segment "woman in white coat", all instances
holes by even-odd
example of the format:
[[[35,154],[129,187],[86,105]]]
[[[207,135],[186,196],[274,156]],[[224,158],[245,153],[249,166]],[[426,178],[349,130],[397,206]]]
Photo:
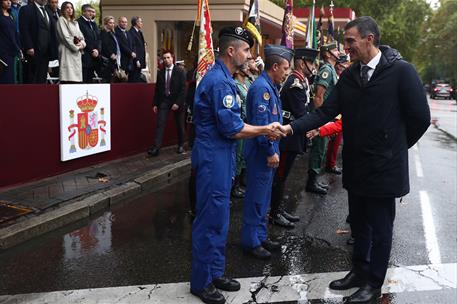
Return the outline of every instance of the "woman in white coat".
[[[57,24],[57,32],[59,43],[59,62],[60,68],[59,73],[60,83],[77,83],[83,81],[82,74],[82,65],[81,54],[86,45],[83,34],[80,30],[78,22],[75,19],[75,11],[72,3],[67,1],[61,5],[61,17],[59,17]]]

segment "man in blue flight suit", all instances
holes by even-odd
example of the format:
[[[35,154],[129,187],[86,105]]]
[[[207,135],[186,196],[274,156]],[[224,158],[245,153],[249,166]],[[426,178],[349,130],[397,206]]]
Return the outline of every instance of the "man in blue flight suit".
[[[252,126],[244,123],[240,117],[240,104],[236,97],[236,86],[232,76],[235,71],[243,66],[251,56],[250,49],[253,44],[253,40],[249,33],[241,27],[226,27],[221,30],[219,36],[219,48],[220,54],[213,67],[203,78],[197,88],[194,101],[193,117],[196,131],[196,136],[192,153],[192,168],[196,174],[196,215],[192,229],[192,269],[190,287],[191,293],[200,298],[204,303],[217,304],[225,303],[225,298],[216,288],[226,291],[236,291],[240,289],[240,283],[224,276],[225,266],[225,248],[229,222],[230,194],[235,168],[236,139],[265,135],[272,139],[278,139],[282,134],[278,131],[279,123],[260,126]]]
[[[267,259],[271,257],[270,251],[279,250],[280,244],[267,238],[266,225],[266,216],[270,203],[271,187],[275,170],[279,164],[279,140],[274,141],[262,136],[246,141],[244,150],[247,170],[247,186],[243,208],[243,220],[241,242],[245,252],[259,259]],[[254,82],[249,89],[247,97],[247,122],[253,125],[263,126],[274,122],[282,123],[282,110],[279,95],[278,86],[285,80],[294,51],[283,46],[266,45],[264,49],[265,55],[265,70]]]
[[[284,124],[288,123],[309,113],[310,91],[310,85],[307,79],[312,76],[315,68],[315,63],[319,50],[310,48],[299,48],[295,49],[294,62],[294,70],[285,82],[281,91],[281,99],[283,110],[283,114]],[[275,174],[272,187],[271,202],[271,208],[269,214],[270,220],[273,224],[287,228],[295,228],[294,222],[298,221],[299,217],[288,213],[280,207],[283,198],[285,183],[297,155],[304,152],[306,140],[304,132],[298,132],[293,135],[280,140],[280,164]]]

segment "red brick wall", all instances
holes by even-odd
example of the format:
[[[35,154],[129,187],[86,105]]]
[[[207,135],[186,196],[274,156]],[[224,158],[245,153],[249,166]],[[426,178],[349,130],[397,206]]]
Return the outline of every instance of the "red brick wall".
[[[112,84],[111,89],[111,151],[64,162],[60,161],[59,92],[58,85],[0,85],[0,188],[53,176],[73,170],[147,151],[153,142],[156,118],[152,111],[152,103],[154,84]],[[171,145],[177,142],[174,120],[170,117],[164,138],[164,145]]]

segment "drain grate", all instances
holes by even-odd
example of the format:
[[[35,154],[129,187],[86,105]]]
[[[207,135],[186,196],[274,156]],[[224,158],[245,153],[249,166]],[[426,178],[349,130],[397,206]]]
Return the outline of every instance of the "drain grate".
[[[29,213],[33,212],[33,209],[15,205],[13,205],[4,201],[0,201],[0,223],[3,223],[8,221],[19,217]]]

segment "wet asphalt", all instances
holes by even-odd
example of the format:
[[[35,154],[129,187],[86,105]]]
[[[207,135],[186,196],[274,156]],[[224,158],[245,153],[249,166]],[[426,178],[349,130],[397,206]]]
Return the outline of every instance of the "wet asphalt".
[[[125,202],[115,208],[0,253],[0,294],[11,294],[87,288],[178,282],[189,281],[191,254],[191,217],[188,212],[187,178],[180,182],[160,191]],[[233,200],[227,254],[226,272],[229,276],[240,277],[274,276],[326,272],[345,271],[350,269],[351,246],[346,245],[349,227],[345,222],[347,211],[347,195],[341,184],[341,176],[324,174],[319,178],[331,186],[328,196],[321,196],[305,192],[307,154],[299,157],[287,183],[285,206],[287,210],[300,216],[301,220],[295,229],[289,230],[269,225],[270,236],[283,244],[282,253],[274,254],[272,259],[266,262],[243,255],[240,244],[242,200]],[[456,223],[457,147],[456,141],[435,128],[431,127],[415,149],[410,149],[410,165],[411,193],[398,202],[393,245],[390,264],[399,266],[422,265],[431,263],[427,247],[420,204],[420,192],[426,191],[430,200],[440,254],[441,263],[453,263],[457,261]],[[455,290],[407,293],[385,295],[381,303],[455,303]],[[416,159],[418,158],[424,175],[418,176]],[[309,303],[333,303],[328,300]]]

